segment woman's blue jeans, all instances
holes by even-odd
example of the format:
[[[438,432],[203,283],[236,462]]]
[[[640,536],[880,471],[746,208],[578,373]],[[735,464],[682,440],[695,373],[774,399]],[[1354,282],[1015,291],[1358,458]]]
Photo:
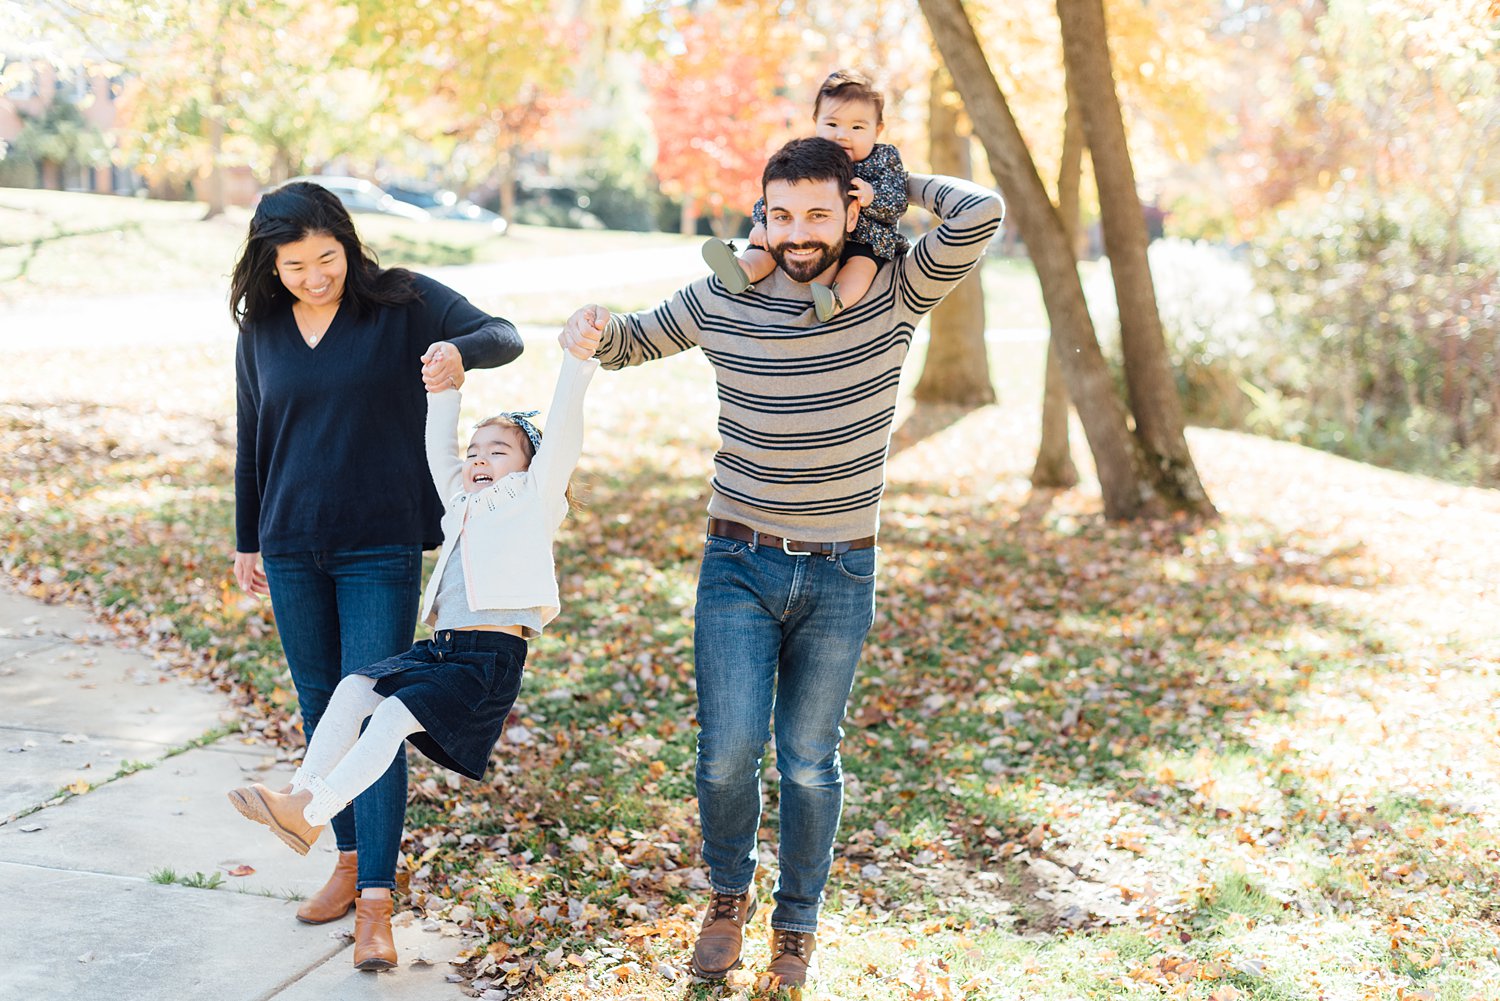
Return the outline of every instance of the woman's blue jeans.
[[[695,611],[695,664],[699,724],[696,779],[705,858],[714,890],[730,894],[744,893],[753,883],[761,808],[760,766],[774,718],[777,768],[780,774],[779,871],[771,927],[814,933],[842,808],[841,727],[863,643],[873,619],[876,584],[876,549],[854,550],[835,557],[789,555],[779,548],[710,536],[705,545]]]
[[[264,555],[262,560],[269,584],[278,631],[298,695],[306,738],[311,738],[338,682],[356,669],[410,649],[420,602],[422,551],[416,544],[351,550]],[[406,807],[407,770],[404,748],[379,780],[332,820],[337,849],[346,852],[358,850],[357,888],[393,888]]]

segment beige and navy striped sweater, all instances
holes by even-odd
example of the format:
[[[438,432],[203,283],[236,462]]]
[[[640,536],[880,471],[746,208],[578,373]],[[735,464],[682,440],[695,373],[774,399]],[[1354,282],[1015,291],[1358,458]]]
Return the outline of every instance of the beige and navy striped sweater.
[[[760,531],[802,541],[840,541],[875,535],[901,369],[917,323],[980,259],[1003,218],[1003,203],[995,192],[956,178],[909,176],[910,201],[931,210],[943,223],[917,241],[908,253],[881,267],[866,297],[825,324],[816,319],[808,286],[793,281],[779,269],[749,292],[732,296],[715,277],[696,281],[653,310],[612,317],[596,354],[605,369],[620,369],[700,346],[716,371],[722,445],[716,455],[708,515],[742,523]]]

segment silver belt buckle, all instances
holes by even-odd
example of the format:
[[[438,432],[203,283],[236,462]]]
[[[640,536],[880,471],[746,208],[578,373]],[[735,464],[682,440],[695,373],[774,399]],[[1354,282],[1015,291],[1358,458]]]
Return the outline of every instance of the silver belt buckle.
[[[794,556],[808,556],[813,555],[812,551],[802,550],[793,550],[789,548],[789,540],[783,537],[782,542],[782,549],[787,555]]]

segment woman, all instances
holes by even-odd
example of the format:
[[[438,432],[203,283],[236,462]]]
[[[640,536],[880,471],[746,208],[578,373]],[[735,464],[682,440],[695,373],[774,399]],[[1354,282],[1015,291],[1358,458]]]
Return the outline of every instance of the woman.
[[[297,181],[262,197],[232,276],[231,307],[238,327],[235,575],[242,589],[270,597],[309,739],[342,676],[410,647],[418,613],[422,551],[441,544],[441,506],[427,471],[424,444],[426,391],[460,386],[466,367],[495,367],[518,358],[523,346],[513,324],[478,310],[452,289],[403,269],[382,269],[360,242],[350,216],[333,194],[314,183]],[[406,804],[406,760],[402,753],[380,779],[332,821],[339,856],[331,879],[297,913],[304,923],[326,923],[356,909],[355,967],[383,970],[397,961],[390,931],[391,898]]]

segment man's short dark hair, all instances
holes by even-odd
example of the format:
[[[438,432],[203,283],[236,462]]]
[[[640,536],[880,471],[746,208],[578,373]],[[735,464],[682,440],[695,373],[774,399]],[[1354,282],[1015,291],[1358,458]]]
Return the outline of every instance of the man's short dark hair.
[[[801,181],[835,181],[847,207],[854,175],[854,165],[848,154],[835,142],[821,137],[798,138],[787,143],[770,157],[763,173],[762,184],[763,194],[770,181],[802,182]]]

